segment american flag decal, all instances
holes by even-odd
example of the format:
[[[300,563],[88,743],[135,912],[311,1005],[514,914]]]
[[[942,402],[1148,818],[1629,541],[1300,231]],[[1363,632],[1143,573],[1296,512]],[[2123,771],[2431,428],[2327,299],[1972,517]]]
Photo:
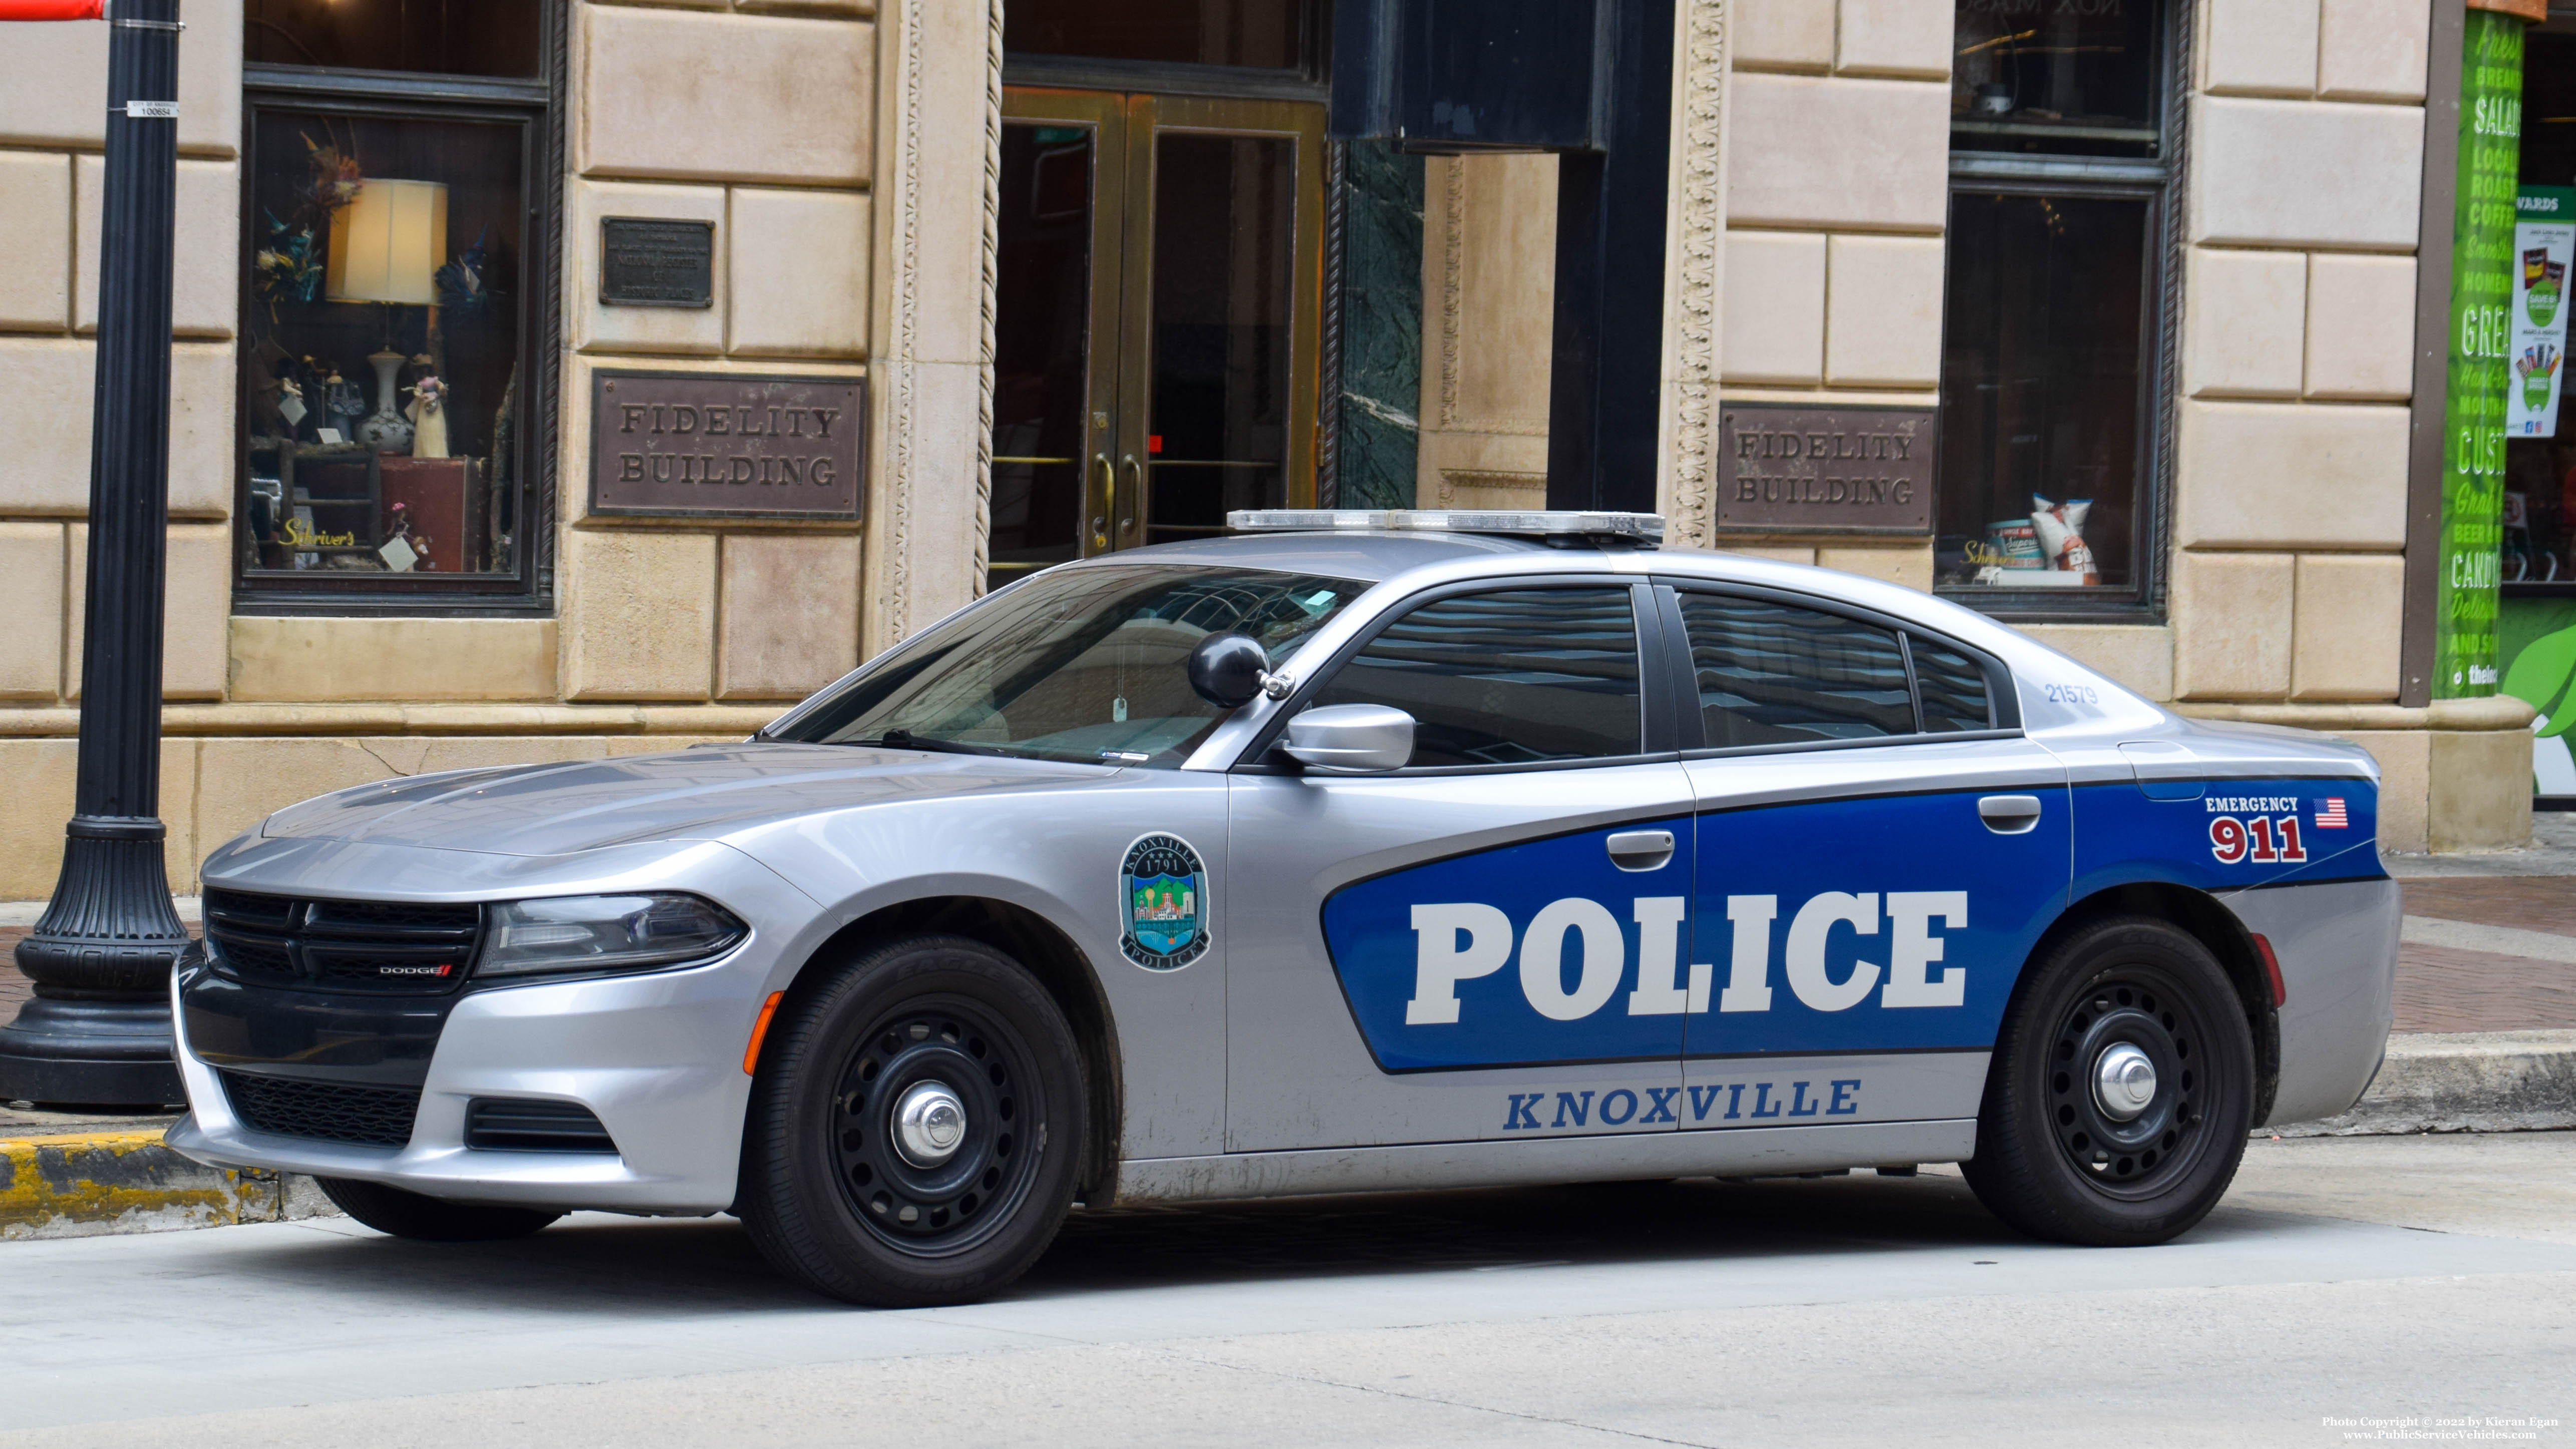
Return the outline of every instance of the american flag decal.
[[[2329,797],[2318,803],[2315,814],[2315,827],[2321,829],[2340,829],[2349,828],[2344,799],[2340,797]]]

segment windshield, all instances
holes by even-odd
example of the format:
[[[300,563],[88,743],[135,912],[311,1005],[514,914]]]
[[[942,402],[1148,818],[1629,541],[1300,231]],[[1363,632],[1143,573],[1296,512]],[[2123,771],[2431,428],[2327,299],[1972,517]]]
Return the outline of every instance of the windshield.
[[[1361,581],[1259,570],[1113,564],[1047,570],[908,644],[768,736],[803,743],[866,744],[1176,768],[1225,713],[1192,691],[1185,672],[1188,654],[1209,634],[1237,630],[1259,640],[1277,666],[1334,614],[1369,586]]]

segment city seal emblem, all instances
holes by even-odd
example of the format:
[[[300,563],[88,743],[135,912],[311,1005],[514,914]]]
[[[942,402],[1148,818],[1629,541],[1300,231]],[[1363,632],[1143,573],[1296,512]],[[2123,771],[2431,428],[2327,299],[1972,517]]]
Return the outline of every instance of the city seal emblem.
[[[1210,943],[1208,879],[1200,856],[1186,841],[1169,834],[1147,834],[1131,844],[1120,866],[1121,953],[1135,965],[1150,970],[1174,970],[1190,965],[1205,953]]]

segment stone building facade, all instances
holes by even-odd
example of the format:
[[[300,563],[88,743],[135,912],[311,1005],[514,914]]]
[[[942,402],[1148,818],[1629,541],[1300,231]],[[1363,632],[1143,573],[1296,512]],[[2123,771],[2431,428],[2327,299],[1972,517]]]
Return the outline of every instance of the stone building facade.
[[[516,81],[450,84],[443,115],[523,97],[537,162],[521,183],[536,215],[517,295],[547,298],[515,355],[551,382],[516,394],[529,519],[506,529],[520,593],[313,603],[269,577],[334,546],[248,537],[299,496],[259,470],[260,430],[283,428],[245,358],[282,313],[249,268],[285,227],[253,206],[259,107],[378,106],[359,81],[276,58],[302,12],[291,0],[186,0],[163,794],[172,884],[188,891],[201,856],[281,804],[365,780],[505,761],[606,757],[732,737],[1002,579],[999,533],[1027,502],[1009,470],[1060,466],[1014,448],[1014,207],[1044,222],[1047,149],[1072,147],[1087,92],[1126,95],[1123,125],[1141,125],[1136,74],[1165,78],[1167,119],[1226,86],[1162,59],[1132,75],[1093,54],[1028,57],[1001,0],[544,0],[541,45]],[[2136,597],[2119,609],[1999,612],[2149,696],[2200,714],[2326,729],[2364,742],[2387,768],[2382,837],[2397,848],[2490,848],[2528,838],[2530,710],[2510,700],[2428,700],[2405,679],[2409,558],[2432,545],[2412,459],[2425,405],[2418,324],[2428,96],[2443,134],[2437,0],[2125,0],[2157,12],[2175,49],[2162,161],[2147,388]],[[1720,528],[1714,500],[1729,407],[1942,410],[1959,188],[2011,168],[1955,154],[1962,7],[2020,0],[1677,0],[1659,489],[1678,538],[1936,587],[1947,564],[1934,537]],[[77,730],[104,35],[94,25],[15,27],[0,68],[0,590],[0,899],[41,898],[54,882]],[[1371,404],[1412,451],[1411,475],[1386,485],[1425,507],[1522,506],[1544,497],[1556,172],[1549,156],[1481,154],[1420,159],[1418,401]],[[864,384],[867,412],[858,518],[636,515],[599,508],[591,454],[599,373]],[[692,223],[707,240],[703,306],[612,303],[604,221]],[[1315,111],[1243,130],[1302,148],[1322,134],[1312,19],[1303,82],[1243,82],[1249,101]],[[1324,464],[1290,446],[1270,474],[1287,502],[1313,501]],[[1279,353],[1313,385],[1320,364],[1298,312]],[[1296,209],[1296,246],[1335,238]],[[1322,199],[1300,171],[1283,207]],[[1301,250],[1282,287],[1324,267]]]

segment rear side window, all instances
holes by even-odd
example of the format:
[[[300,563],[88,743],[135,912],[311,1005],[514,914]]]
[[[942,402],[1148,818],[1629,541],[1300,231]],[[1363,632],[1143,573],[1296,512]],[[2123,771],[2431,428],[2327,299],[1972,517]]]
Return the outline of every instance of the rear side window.
[[[1920,696],[1924,732],[1980,731],[1993,727],[1993,713],[1987,676],[1981,662],[1955,648],[1917,634],[1908,636],[1917,686]]]
[[[1764,600],[1685,592],[1679,595],[1708,747],[1721,748],[1834,741],[1913,734],[1917,728],[1902,648],[1894,632],[1833,614]]]
[[[1347,662],[1314,699],[1315,706],[1371,702],[1403,709],[1417,721],[1413,767],[1523,764],[1635,755],[1642,750],[1637,638],[1629,590],[1614,587],[1507,590],[1456,596],[1420,606],[1394,622]]]

